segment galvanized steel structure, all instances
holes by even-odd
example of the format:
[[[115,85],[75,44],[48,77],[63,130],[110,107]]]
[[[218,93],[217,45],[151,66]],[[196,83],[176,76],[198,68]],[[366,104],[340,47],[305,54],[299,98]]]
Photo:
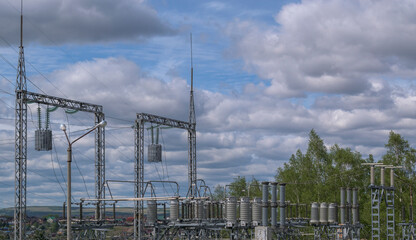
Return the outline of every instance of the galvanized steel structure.
[[[14,239],[25,239],[26,202],[27,198],[26,192],[27,176],[27,113],[28,103],[36,103],[59,107],[74,110],[95,113],[95,125],[104,120],[104,115],[102,106],[41,94],[30,92],[27,91],[27,83],[25,67],[23,40],[23,16],[21,8],[20,42],[15,94],[16,94],[15,104],[15,195],[14,218]],[[97,199],[105,198],[104,186],[105,178],[105,134],[104,129],[98,128],[95,132],[95,195]],[[104,213],[104,206],[98,202],[99,213],[99,220]]]

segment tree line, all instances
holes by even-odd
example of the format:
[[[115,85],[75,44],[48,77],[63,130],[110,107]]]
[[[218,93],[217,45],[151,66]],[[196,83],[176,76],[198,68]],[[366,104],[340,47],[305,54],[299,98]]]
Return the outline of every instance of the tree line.
[[[400,166],[404,168],[394,170],[395,180],[395,209],[396,223],[401,222],[403,218],[408,223],[413,204],[412,196],[416,178],[415,170],[416,156],[416,150],[399,134],[391,131],[387,142],[385,146],[386,152],[379,161],[375,161],[372,155],[364,157],[358,152],[348,148],[343,148],[336,144],[328,148],[313,128],[309,134],[308,148],[304,154],[299,148],[284,165],[278,168],[275,178],[277,182],[286,183],[286,199],[292,203],[304,203],[308,204],[315,202],[340,203],[340,187],[359,188],[360,221],[364,226],[361,237],[371,237],[371,223],[370,174],[370,168],[361,164],[378,162],[388,165]],[[261,187],[259,181],[253,177],[248,181],[245,176],[240,176],[227,186],[216,185],[213,196],[217,200],[223,199],[225,195],[239,197],[245,196],[256,197],[261,197]],[[385,222],[385,202],[381,202],[381,227]],[[390,186],[390,171],[385,171],[385,185]],[[375,181],[376,185],[380,185],[380,171],[376,168]]]

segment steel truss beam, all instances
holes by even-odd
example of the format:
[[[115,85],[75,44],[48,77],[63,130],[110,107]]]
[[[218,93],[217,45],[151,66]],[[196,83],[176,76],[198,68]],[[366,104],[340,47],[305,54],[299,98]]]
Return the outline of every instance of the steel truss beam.
[[[32,102],[64,108],[65,108],[78,111],[89,112],[98,114],[103,115],[103,107],[100,105],[96,105],[88,103],[73,100],[57,97],[26,91],[25,99],[28,103]]]

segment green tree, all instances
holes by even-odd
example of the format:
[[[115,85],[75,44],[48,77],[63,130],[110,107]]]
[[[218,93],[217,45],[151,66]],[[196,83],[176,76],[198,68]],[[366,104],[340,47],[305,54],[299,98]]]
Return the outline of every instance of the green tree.
[[[54,221],[51,225],[51,231],[52,233],[56,233],[59,229],[59,225],[57,221]]]
[[[262,195],[261,188],[261,184],[258,180],[253,177],[250,183],[248,184],[247,189],[247,195],[251,198],[257,197],[261,197]]]
[[[234,180],[229,186],[229,191],[228,196],[233,196],[238,198],[244,196],[245,196],[249,193],[247,193],[248,185],[245,177],[242,177],[238,176],[238,177],[234,179]]]
[[[225,196],[224,186],[223,186],[219,184],[215,186],[213,196],[213,200],[218,201],[222,200],[226,197]]]
[[[412,204],[411,197],[416,186],[415,187],[416,178],[414,170],[416,161],[416,150],[410,146],[409,142],[403,138],[400,134],[390,131],[388,142],[385,146],[387,150],[386,154],[383,157],[383,163],[387,165],[400,166],[404,169],[394,169],[395,180],[394,184],[396,191],[396,195],[399,200],[394,203],[396,203],[395,208],[399,210],[396,212],[396,219],[400,219],[404,217],[409,218],[410,211],[407,211]],[[385,179],[390,179],[391,172],[387,169]],[[403,216],[402,209],[405,211]],[[386,182],[385,184],[391,184]]]

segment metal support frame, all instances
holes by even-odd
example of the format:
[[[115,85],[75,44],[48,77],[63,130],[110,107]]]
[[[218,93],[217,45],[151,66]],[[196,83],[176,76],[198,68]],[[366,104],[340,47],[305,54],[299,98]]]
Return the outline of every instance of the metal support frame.
[[[103,106],[67,99],[27,91],[26,80],[24,66],[23,48],[22,46],[19,61],[19,71],[16,88],[16,110],[15,149],[15,228],[15,239],[25,239],[25,235],[26,197],[26,183],[27,161],[27,103],[36,103],[60,107],[68,109],[94,113],[96,124],[104,120]],[[105,198],[104,184],[105,182],[105,130],[102,128],[98,128],[95,133],[95,195],[97,199]],[[105,206],[98,201],[97,219],[102,220],[105,210]]]
[[[15,107],[15,195],[14,218],[14,239],[25,239],[25,230],[26,208],[26,201],[27,161],[27,103],[25,100],[27,87],[25,66],[24,51],[22,40],[23,17],[21,14],[21,36],[20,34],[21,41],[19,53],[15,94],[16,92]]]
[[[374,240],[379,240],[380,238],[380,202],[382,193],[382,189],[379,189],[381,188],[375,186],[371,186],[371,230],[372,234],[371,239]]]
[[[416,238],[415,229],[415,227],[416,223],[411,222],[409,223],[400,223],[399,225],[401,226],[402,230],[402,235],[401,239],[405,240],[409,240],[414,239]]]
[[[387,228],[386,239],[389,240],[394,240],[395,238],[395,205],[394,198],[395,192],[393,187],[389,188],[385,188],[386,211],[386,222]]]
[[[135,123],[135,189],[135,197],[137,198],[144,197],[144,125],[146,123],[154,123],[154,124],[167,126],[175,128],[184,129],[188,131],[189,149],[189,164],[188,168],[189,184],[188,196],[192,197],[196,197],[198,191],[196,181],[197,181],[196,176],[196,143],[195,124],[154,115],[145,113],[138,113]],[[143,201],[136,201],[135,206],[134,237],[140,239],[142,225],[141,227],[144,210],[143,210]]]

